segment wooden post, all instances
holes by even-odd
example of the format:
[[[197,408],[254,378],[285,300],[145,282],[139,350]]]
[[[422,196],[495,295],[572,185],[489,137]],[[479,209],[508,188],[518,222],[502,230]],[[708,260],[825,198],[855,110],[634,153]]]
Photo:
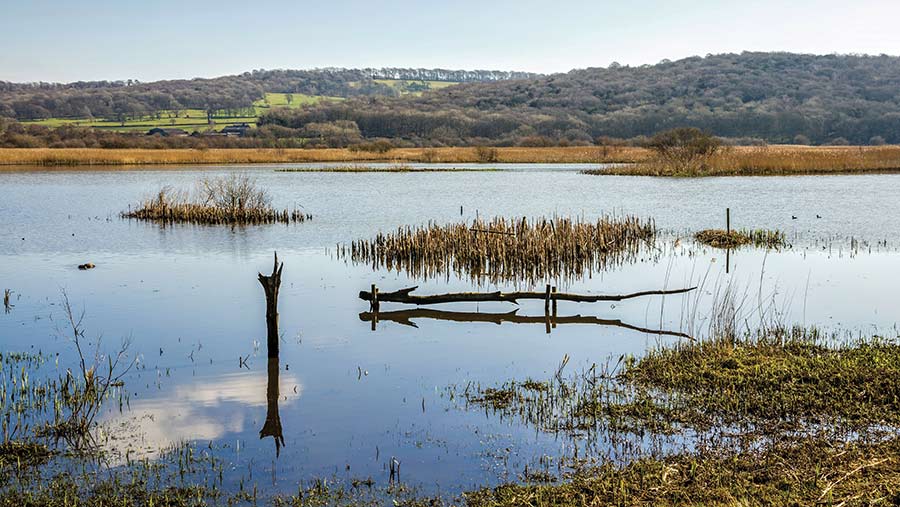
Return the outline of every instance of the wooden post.
[[[379,307],[378,296],[378,289],[374,282],[371,286],[371,295],[370,308],[373,313],[374,317],[371,323],[371,330],[374,331],[376,330],[377,326]]]
[[[281,281],[281,276],[283,268],[283,263],[279,264],[276,251],[274,258],[274,263],[272,275],[267,276],[259,273],[258,278],[264,290],[266,299],[267,350],[269,358],[277,358],[279,354],[278,309],[278,298]]]
[[[730,235],[731,230],[730,223],[730,208],[726,208],[726,230],[729,235]]]
[[[557,301],[555,297],[556,291],[557,293],[557,289],[554,285],[551,289],[552,294],[554,295],[552,299],[552,327],[554,328],[556,327],[557,309]]]
[[[551,285],[547,283],[546,287],[545,298],[545,314],[549,315],[550,311],[551,289]]]

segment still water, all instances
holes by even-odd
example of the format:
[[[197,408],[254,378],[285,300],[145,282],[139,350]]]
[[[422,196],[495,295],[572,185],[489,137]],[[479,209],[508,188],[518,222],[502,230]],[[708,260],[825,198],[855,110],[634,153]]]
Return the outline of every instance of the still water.
[[[702,335],[711,301],[730,284],[741,298],[743,327],[754,328],[761,320],[820,327],[833,333],[896,334],[900,300],[894,296],[900,270],[900,217],[896,211],[900,175],[669,179],[581,175],[578,166],[518,165],[487,172],[360,173],[276,172],[276,166],[152,168],[124,170],[45,170],[24,167],[0,171],[0,288],[13,290],[13,309],[0,316],[0,350],[58,353],[63,371],[77,357],[65,335],[59,303],[62,288],[85,315],[85,332],[111,351],[127,338],[141,365],[126,378],[129,406],[106,413],[103,426],[117,437],[105,443],[115,455],[154,458],[162,449],[188,442],[205,448],[227,463],[224,485],[233,489],[241,479],[271,490],[295,492],[299,483],[322,477],[387,481],[390,458],[400,461],[403,480],[428,492],[453,494],[472,487],[517,479],[525,466],[570,453],[576,440],[546,434],[465,406],[449,395],[450,386],[495,385],[511,379],[549,379],[567,354],[572,370],[679,340],[613,326],[559,325],[548,335],[544,325],[416,319],[414,327],[386,320],[373,327],[359,316],[369,308],[356,294],[374,283],[386,291],[419,284],[421,294],[462,290],[542,289],[521,284],[477,284],[452,277],[426,280],[356,264],[336,256],[336,246],[403,226],[498,217],[633,215],[653,218],[664,233],[660,241],[632,263],[574,280],[547,281],[573,292],[619,293],[700,285],[692,295],[644,298],[613,304],[560,303],[559,314],[618,319],[633,326]],[[301,207],[315,218],[303,224],[244,227],[167,226],[124,220],[117,215],[164,185],[190,188],[200,176],[247,172],[271,193],[276,207]],[[274,438],[259,436],[271,408],[265,346],[265,304],[256,272],[269,273],[275,250],[285,264],[280,300],[281,354],[275,381],[284,446],[277,450]],[[744,248],[727,254],[693,244],[691,232],[724,225],[725,207],[731,208],[733,227],[783,229],[792,245],[778,252]],[[456,303],[440,307],[447,311],[501,313],[516,308],[504,303]],[[522,302],[518,315],[543,316],[542,302]],[[78,271],[77,264],[96,263],[96,270]],[[383,304],[382,312],[403,306]]]

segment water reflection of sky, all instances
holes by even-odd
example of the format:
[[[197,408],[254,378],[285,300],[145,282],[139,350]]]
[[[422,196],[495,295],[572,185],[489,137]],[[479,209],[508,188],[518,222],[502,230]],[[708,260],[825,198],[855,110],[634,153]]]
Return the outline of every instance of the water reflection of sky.
[[[872,213],[893,206],[897,175],[782,178],[728,178],[685,180],[585,176],[572,171],[534,168],[515,172],[394,174],[276,173],[268,169],[253,169],[281,206],[300,202],[316,218],[302,225],[241,228],[166,227],[119,220],[116,213],[164,183],[189,184],[197,172],[178,170],[122,172],[58,171],[0,173],[0,289],[13,289],[15,309],[0,316],[0,349],[60,351],[64,359],[73,357],[70,345],[57,335],[59,288],[65,287],[76,306],[85,307],[87,334],[102,334],[110,348],[129,335],[142,367],[127,379],[130,411],[109,413],[105,422],[138,436],[127,442],[136,454],[183,441],[212,442],[236,480],[255,466],[263,473],[276,467],[279,487],[294,492],[298,481],[324,476],[387,478],[386,463],[393,455],[402,461],[406,479],[434,490],[450,491],[511,478],[543,454],[555,455],[572,444],[478,411],[461,411],[447,398],[446,387],[471,382],[494,385],[512,378],[549,378],[567,353],[571,370],[677,340],[610,326],[560,325],[547,335],[544,326],[416,320],[417,328],[381,321],[374,332],[358,316],[369,308],[355,295],[373,282],[386,291],[419,284],[421,294],[473,289],[469,282],[455,279],[415,280],[402,273],[373,270],[335,258],[334,245],[407,224],[457,220],[463,204],[465,219],[494,215],[633,213],[654,218],[674,235],[720,224],[724,206],[731,207],[734,226],[781,228],[792,238],[793,248],[777,253],[749,249],[732,252],[727,275],[724,252],[698,247],[684,238],[675,248],[669,235],[661,251],[611,271],[557,285],[573,292],[619,293],[699,284],[702,288],[688,296],[639,299],[612,304],[559,304],[559,315],[592,315],[643,327],[682,330],[709,326],[703,319],[718,289],[731,282],[745,300],[745,322],[752,325],[762,307],[777,309],[785,322],[820,326],[830,330],[890,332],[900,314],[900,301],[893,297],[900,225],[891,213]],[[264,303],[256,272],[270,270],[273,249],[285,262],[280,304],[282,341],[279,408],[286,444],[277,460],[272,440],[258,438],[267,414]],[[506,312],[515,307],[499,303],[442,305],[441,309],[462,312]],[[543,315],[542,301],[522,302],[519,315]],[[92,261],[98,268],[80,273],[75,265]],[[850,250],[850,237],[862,240],[863,248]],[[248,368],[240,367],[239,357],[248,357]],[[488,284],[486,290],[512,288]],[[382,311],[402,308],[385,304]]]
[[[259,429],[265,416],[267,379],[265,372],[252,372],[224,373],[216,377],[184,379],[182,383],[159,388],[156,392],[150,391],[146,396],[130,400],[128,410],[109,412],[101,423],[117,436],[105,445],[114,458],[128,455],[132,460],[158,455],[159,452],[189,441],[210,441]],[[285,371],[280,377],[278,406],[285,408],[300,399],[303,389],[294,376]],[[154,371],[135,376],[135,382],[139,382]]]

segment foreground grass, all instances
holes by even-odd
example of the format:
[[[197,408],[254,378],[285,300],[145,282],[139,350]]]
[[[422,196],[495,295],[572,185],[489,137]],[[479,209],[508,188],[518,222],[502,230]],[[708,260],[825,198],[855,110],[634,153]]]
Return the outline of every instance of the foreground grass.
[[[694,164],[689,167],[680,167],[651,160],[641,163],[588,172],[592,174],[609,174],[686,177],[828,174],[843,174],[881,172],[900,172],[900,146],[882,146],[878,147],[844,146],[813,147],[801,146],[767,146],[763,147],[737,147],[724,150],[701,163]]]
[[[696,432],[739,428],[744,436],[771,436],[763,430],[803,429],[809,425],[843,431],[863,432],[884,425],[900,427],[900,345],[893,341],[875,339],[830,347],[816,333],[796,330],[775,332],[756,338],[719,338],[707,341],[687,342],[650,351],[640,361],[624,356],[613,374],[605,373],[598,367],[564,381],[509,383],[496,388],[469,388],[463,394],[467,401],[508,416],[516,416],[525,422],[546,431],[561,432],[603,429],[621,432],[642,432],[672,434],[685,430]]]
[[[596,366],[564,380],[560,372],[550,381],[511,382],[499,388],[465,389],[468,402],[508,415],[540,414],[542,430],[554,430],[549,418],[557,417],[556,429],[577,430],[633,432],[642,439],[661,430],[696,436],[714,429],[724,434],[711,438],[699,438],[693,448],[660,453],[635,453],[623,461],[591,463],[570,467],[559,482],[537,481],[541,473],[525,474],[525,482],[472,490],[454,499],[429,498],[401,485],[379,486],[369,478],[333,483],[318,481],[301,485],[293,495],[270,495],[254,481],[236,491],[222,482],[224,463],[185,444],[169,450],[156,462],[138,461],[111,471],[78,465],[62,473],[44,463],[55,458],[44,445],[6,441],[0,450],[0,483],[0,505],[31,506],[269,505],[284,506],[467,505],[471,507],[637,505],[830,505],[895,505],[900,502],[900,369],[900,346],[895,341],[878,338],[836,344],[811,331],[778,331],[751,338],[721,337],[703,342],[689,342],[653,350],[639,360],[626,357],[605,368]],[[11,355],[4,358],[10,378],[24,378],[26,366],[35,362],[31,356]],[[37,399],[20,381],[14,385],[27,401]],[[607,424],[614,419],[628,424]]]
[[[159,149],[138,149],[0,148],[0,166],[23,165],[56,166],[107,165],[111,166],[156,164],[165,165],[283,163],[322,162],[371,162],[474,163],[483,162],[483,157],[476,148],[457,147],[453,148],[396,148],[383,153],[344,149]],[[527,148],[515,147],[511,148],[496,148],[496,158],[490,162],[503,163],[598,163],[633,162],[648,158],[648,151],[638,148],[625,148],[606,150],[599,147],[569,147]]]
[[[843,444],[820,438],[810,437],[797,439],[772,448],[735,454],[711,450],[659,459],[641,459],[623,467],[610,464],[578,472],[563,484],[512,484],[465,494],[467,504],[472,507],[637,505],[671,506],[800,505],[896,505],[900,500],[900,438],[877,442]]]
[[[816,334],[796,331],[775,333],[752,339],[722,338],[654,350],[638,361],[626,357],[602,374],[596,366],[568,381],[509,383],[501,387],[466,392],[468,401],[505,415],[520,418],[544,431],[614,432],[635,434],[643,441],[655,434],[694,435],[699,444],[695,449],[660,455],[640,455],[624,464],[603,463],[578,469],[559,484],[509,484],[465,494],[470,506],[657,505],[894,505],[900,502],[900,440],[895,429],[900,425],[900,344],[880,339],[829,346]]]
[[[787,243],[783,232],[775,230],[760,229],[746,230],[736,230],[728,231],[720,229],[707,229],[696,233],[694,237],[699,243],[717,248],[736,248],[741,246],[750,245],[767,248],[781,248]]]

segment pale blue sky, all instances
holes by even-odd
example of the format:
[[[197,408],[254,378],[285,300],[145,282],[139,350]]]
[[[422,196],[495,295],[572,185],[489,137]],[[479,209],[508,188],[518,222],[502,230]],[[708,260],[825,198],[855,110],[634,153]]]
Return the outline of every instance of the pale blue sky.
[[[479,1],[465,0],[430,2],[407,0],[374,1],[352,0],[292,1],[282,0],[0,0],[0,81],[61,81],[134,78],[144,80],[217,76],[261,68],[370,67],[409,67],[520,70],[550,73],[617,62],[634,65],[695,55],[748,50],[778,50],[813,53],[900,54],[900,0],[762,0],[737,2],[704,0],[584,1],[556,0]]]

